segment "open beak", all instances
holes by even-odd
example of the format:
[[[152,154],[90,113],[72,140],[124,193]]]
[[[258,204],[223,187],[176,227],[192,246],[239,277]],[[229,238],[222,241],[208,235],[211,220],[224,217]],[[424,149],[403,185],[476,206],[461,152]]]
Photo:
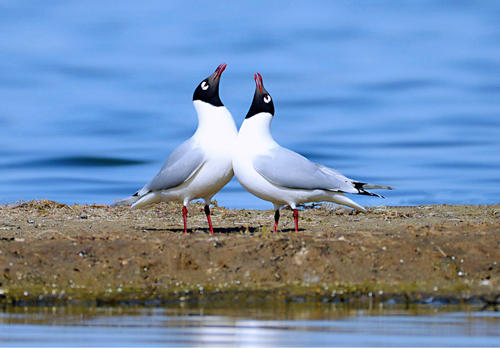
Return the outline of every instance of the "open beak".
[[[227,64],[225,63],[223,63],[219,65],[213,75],[214,79],[217,80],[219,79],[222,73],[225,69],[227,66]]]
[[[263,82],[262,77],[259,73],[257,73],[254,75],[255,83],[256,81],[256,86],[259,90],[260,93],[262,93],[263,86]]]

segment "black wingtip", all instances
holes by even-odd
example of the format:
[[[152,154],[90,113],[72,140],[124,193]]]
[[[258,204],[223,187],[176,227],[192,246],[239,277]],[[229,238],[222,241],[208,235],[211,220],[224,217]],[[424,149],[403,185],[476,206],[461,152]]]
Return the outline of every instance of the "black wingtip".
[[[379,194],[373,193],[365,190],[364,187],[368,183],[357,182],[353,182],[354,186],[354,188],[358,190],[358,194],[363,195],[373,196],[381,198],[385,198],[385,197]]]

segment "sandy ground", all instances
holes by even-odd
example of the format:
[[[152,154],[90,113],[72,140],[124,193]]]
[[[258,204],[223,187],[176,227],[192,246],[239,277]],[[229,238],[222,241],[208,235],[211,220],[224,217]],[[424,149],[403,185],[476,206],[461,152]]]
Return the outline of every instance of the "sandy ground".
[[[49,201],[34,201],[14,206],[0,207],[0,303],[40,303],[92,301],[102,303],[141,301],[177,301],[230,295],[235,297],[311,298],[323,301],[343,301],[353,296],[374,298],[401,297],[415,301],[444,297],[459,300],[483,297],[492,301],[500,294],[500,205],[474,206],[460,206],[374,207],[367,213],[354,214],[349,210],[330,205],[300,211],[300,232],[293,231],[292,211],[282,210],[279,233],[272,233],[273,211],[233,210],[217,207],[212,208],[215,236],[209,235],[202,205],[190,205],[188,224],[191,233],[183,234],[181,208],[174,204],[159,204],[143,210],[131,210],[126,207],[113,208],[97,205],[65,205]]]

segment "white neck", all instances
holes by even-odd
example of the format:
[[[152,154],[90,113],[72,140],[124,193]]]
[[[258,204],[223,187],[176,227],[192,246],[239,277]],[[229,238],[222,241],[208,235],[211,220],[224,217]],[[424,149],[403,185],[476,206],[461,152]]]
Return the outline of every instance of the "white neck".
[[[271,123],[273,116],[269,113],[264,113],[264,112],[255,115],[247,119],[246,118],[240,128],[238,136],[238,142],[242,144],[252,145],[251,147],[255,149],[267,148],[276,146],[280,146],[274,141],[270,129]]]
[[[209,133],[212,135],[223,134],[229,134],[236,133],[236,127],[232,116],[228,109],[224,106],[217,107],[205,102],[196,99],[193,103],[198,119],[198,127],[194,135],[199,135]]]

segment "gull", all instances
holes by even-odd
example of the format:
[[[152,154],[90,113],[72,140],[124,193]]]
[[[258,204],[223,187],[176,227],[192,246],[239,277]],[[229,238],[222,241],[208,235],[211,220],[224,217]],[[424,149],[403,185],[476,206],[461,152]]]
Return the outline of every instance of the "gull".
[[[372,185],[347,178],[338,171],[313,162],[299,154],[281,146],[273,139],[270,128],[274,113],[274,104],[271,97],[264,87],[261,75],[257,72],[254,76],[256,87],[252,103],[238,134],[233,159],[233,170],[239,182],[247,191],[264,200],[272,202],[275,210],[274,219],[274,231],[276,232],[280,215],[279,210],[282,206],[290,206],[293,211],[295,230],[298,231],[298,214],[297,205],[309,202],[316,202],[327,201],[344,205],[362,211],[366,209],[344,195],[345,193],[383,197],[377,194],[367,191],[367,189],[393,189],[387,186]]]
[[[192,200],[201,199],[205,202],[204,210],[209,226],[210,234],[213,234],[209,205],[212,198],[234,175],[232,168],[232,150],[237,134],[237,129],[231,114],[221,101],[219,95],[219,83],[221,75],[227,65],[223,63],[217,67],[214,73],[202,81],[196,88],[193,95],[193,103],[198,119],[198,126],[193,136],[180,145],[172,152],[159,172],[143,187],[131,196],[115,202],[113,206],[130,204],[132,208],[140,208],[155,203],[173,201],[183,203],[182,209],[184,228],[184,233],[187,233],[187,206]]]

